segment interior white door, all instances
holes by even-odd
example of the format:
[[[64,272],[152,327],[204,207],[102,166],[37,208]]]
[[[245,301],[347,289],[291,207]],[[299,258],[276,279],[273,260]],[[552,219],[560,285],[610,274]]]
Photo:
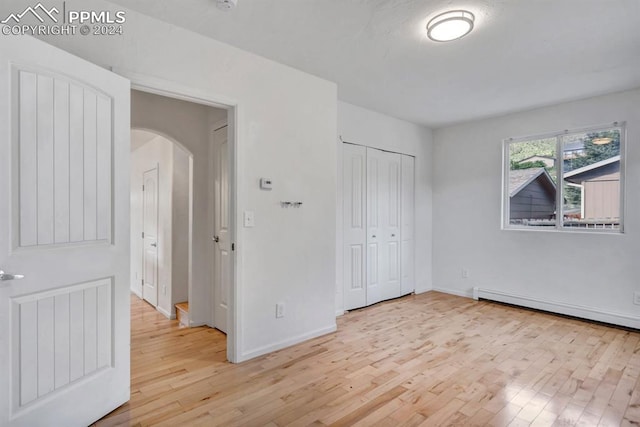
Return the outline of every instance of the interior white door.
[[[382,221],[378,238],[380,243],[379,262],[383,268],[381,269],[380,292],[382,300],[396,298],[401,295],[401,281],[400,260],[401,250],[400,246],[401,236],[401,155],[396,153],[384,152],[384,161],[381,168],[380,187],[385,193],[385,197],[379,199],[385,201],[385,205],[378,205],[381,212],[380,218]]]
[[[343,278],[344,288],[344,309],[349,310],[367,305],[367,296],[365,283],[366,247],[366,147],[350,144],[343,144],[343,202],[344,274]]]
[[[344,309],[349,310],[411,293],[415,290],[414,279],[414,157],[351,144],[345,143],[343,147],[343,167],[344,279]]]
[[[0,161],[0,268],[8,273],[24,274],[23,280],[0,280],[0,426],[87,426],[129,399],[129,206],[129,81],[31,37],[2,37],[0,47]]]
[[[374,304],[382,300],[381,287],[381,282],[386,274],[383,252],[384,238],[382,232],[384,227],[386,210],[385,209],[388,190],[384,184],[383,172],[385,168],[385,159],[384,152],[370,148],[366,148],[367,167],[366,172],[367,180],[366,185],[367,205],[366,268],[366,299],[367,305]]]
[[[414,218],[415,214],[414,191],[414,165],[415,161],[414,157],[402,154],[401,165],[402,180],[401,189],[402,194],[401,201],[401,222],[402,226],[400,235],[402,240],[401,245],[401,294],[406,295],[415,291],[414,254]]]
[[[229,168],[230,156],[227,131],[226,126],[214,132],[214,150],[213,150],[215,169],[214,192],[214,234],[213,238],[214,244],[214,324],[216,328],[226,333],[228,320],[228,308],[230,292],[231,247],[229,228],[230,201],[229,197],[230,193]]]
[[[383,300],[399,297],[401,294],[400,279],[400,181],[401,155],[370,148],[367,148],[367,284],[367,306]]]
[[[158,251],[157,247],[158,243],[158,196],[159,192],[158,185],[158,168],[154,168],[143,173],[143,230],[142,234],[143,244],[143,298],[156,308],[158,304]]]

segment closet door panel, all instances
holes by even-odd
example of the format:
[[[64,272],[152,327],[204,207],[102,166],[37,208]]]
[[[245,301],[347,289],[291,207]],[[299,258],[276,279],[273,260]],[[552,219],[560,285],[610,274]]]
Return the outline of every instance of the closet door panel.
[[[367,275],[366,305],[374,304],[382,300],[382,285],[386,277],[385,248],[385,242],[383,229],[386,222],[386,212],[383,206],[386,206],[388,190],[383,176],[385,168],[385,152],[367,147],[366,151],[367,163],[367,189],[366,193],[367,203]]]
[[[415,205],[414,199],[415,195],[414,173],[415,165],[415,161],[414,157],[406,155],[402,155],[401,164],[402,179],[401,186],[401,254],[401,294],[405,295],[415,291],[415,268],[414,253],[415,241],[414,237],[415,231],[414,219]]]
[[[365,147],[348,144],[343,144],[343,195],[344,205],[343,209],[344,239],[344,305],[346,310],[362,307],[367,304],[366,293],[366,269],[367,263],[366,214],[367,210],[366,201],[366,151]]]
[[[379,230],[382,245],[381,250],[382,254],[381,261],[384,264],[380,270],[383,275],[381,283],[381,299],[385,300],[401,296],[400,250],[401,212],[401,173],[402,155],[394,153],[384,152],[384,160],[380,176],[385,195],[384,202],[380,207],[383,221]]]

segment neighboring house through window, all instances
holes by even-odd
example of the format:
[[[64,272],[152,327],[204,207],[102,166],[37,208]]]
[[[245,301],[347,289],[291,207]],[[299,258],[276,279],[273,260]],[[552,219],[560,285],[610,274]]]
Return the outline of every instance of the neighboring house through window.
[[[504,169],[503,228],[511,229],[604,230],[622,231],[623,179],[624,125],[616,123],[611,126],[586,129],[572,132],[567,131],[536,137],[513,139],[506,140],[504,144]]]

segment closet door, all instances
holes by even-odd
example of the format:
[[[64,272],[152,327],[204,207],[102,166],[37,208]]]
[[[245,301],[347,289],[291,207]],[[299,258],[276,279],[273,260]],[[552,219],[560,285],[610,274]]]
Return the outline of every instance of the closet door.
[[[401,204],[401,256],[401,294],[406,295],[415,291],[414,258],[415,245],[414,238],[414,214],[415,210],[414,199],[414,157],[406,155],[402,155],[402,162],[401,166],[402,176],[401,193],[402,191]]]
[[[366,151],[365,147],[343,143],[343,196],[344,206],[343,211],[344,235],[344,308],[348,310],[365,306],[367,301],[365,281],[366,249],[366,204],[365,200],[366,192]]]
[[[401,170],[402,158],[400,154],[385,152],[385,160],[383,174],[381,179],[386,190],[386,205],[381,207],[385,211],[382,217],[384,221],[383,227],[380,231],[382,238],[383,274],[381,284],[381,294],[382,300],[396,298],[401,296],[401,196]]]
[[[401,295],[400,276],[400,217],[401,155],[374,149],[367,148],[367,291],[366,304],[370,305],[383,300],[397,297]]]

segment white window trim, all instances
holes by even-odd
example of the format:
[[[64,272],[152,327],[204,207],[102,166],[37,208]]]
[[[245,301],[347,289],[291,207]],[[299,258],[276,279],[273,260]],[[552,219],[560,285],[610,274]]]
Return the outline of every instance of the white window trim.
[[[626,122],[621,121],[601,125],[526,136],[514,138],[507,138],[502,141],[502,196],[501,229],[508,231],[519,231],[576,233],[620,235],[624,234],[625,225],[626,189]],[[510,224],[510,212],[509,179],[510,164],[509,147],[513,143],[552,138],[556,138],[556,154],[558,167],[556,171],[557,182],[561,182],[564,171],[564,162],[560,159],[562,151],[562,142],[560,137],[576,133],[587,133],[597,131],[609,130],[618,129],[620,133],[620,224],[618,229],[596,229],[565,227],[563,224],[564,220],[563,208],[564,192],[564,185],[559,185],[556,194],[556,222],[555,227],[534,227]]]

